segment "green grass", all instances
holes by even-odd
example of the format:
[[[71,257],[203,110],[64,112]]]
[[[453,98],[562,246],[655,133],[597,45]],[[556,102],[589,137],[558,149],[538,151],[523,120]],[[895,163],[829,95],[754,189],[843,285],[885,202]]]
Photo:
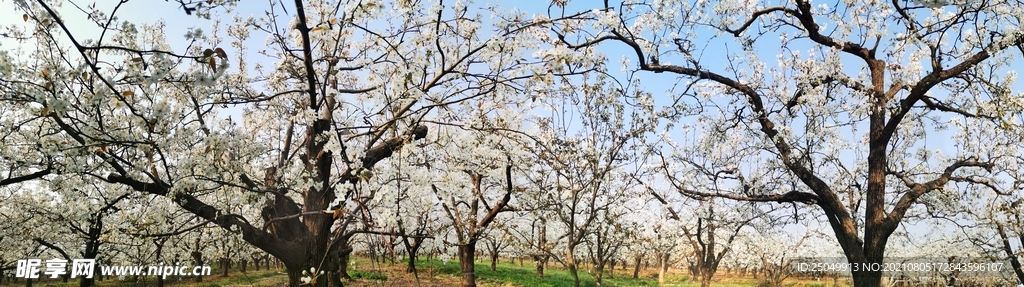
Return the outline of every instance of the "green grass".
[[[425,286],[459,286],[461,272],[459,263],[455,260],[444,262],[437,259],[428,260],[424,259],[418,260],[417,267],[419,275],[418,281],[409,273],[405,273],[406,262],[386,263],[381,260],[373,262],[370,258],[354,257],[348,273],[354,279],[346,286],[410,286],[418,282]],[[507,287],[514,286],[573,286],[573,278],[559,263],[549,263],[544,278],[536,277],[535,265],[530,261],[522,266],[505,261],[499,262],[496,271],[490,271],[489,262],[480,259],[475,266],[478,285]],[[166,282],[168,287],[194,286],[199,287],[264,287],[277,286],[289,280],[283,269],[254,271],[250,270],[245,274],[234,271],[227,277],[222,277],[218,274],[204,277],[204,282],[194,283],[188,278],[169,277]],[[602,287],[649,286],[658,286],[656,271],[649,269],[642,269],[638,279],[631,278],[633,268],[624,269],[617,268],[611,278],[606,270],[602,283]],[[757,286],[758,280],[750,278],[738,278],[722,274],[717,276],[711,286],[720,287],[748,287]],[[701,283],[689,281],[689,277],[678,270],[673,270],[668,274],[665,287],[698,287]],[[113,280],[97,281],[97,286],[104,287],[127,286],[153,286],[156,282],[156,278],[148,277],[143,280],[133,282]],[[784,286],[793,287],[832,286],[809,280],[791,279]],[[78,286],[78,281],[63,283],[58,280],[35,281],[34,286],[71,287]],[[579,271],[581,286],[596,286],[595,278],[584,270]],[[24,279],[16,283],[5,283],[0,286],[24,286]]]
[[[498,261],[496,271],[490,271],[489,261],[482,260],[475,263],[475,270],[478,286],[543,286],[547,287],[566,286],[573,286],[573,279],[569,272],[557,263],[549,263],[544,273],[546,277],[542,278],[536,277],[535,265],[530,262],[521,266],[505,261]],[[656,272],[649,269],[642,270],[636,280],[632,278],[633,267],[624,270],[620,268],[615,270],[613,277],[609,277],[607,269],[603,277],[602,287],[612,286],[616,287],[635,286],[659,286]],[[421,270],[421,275],[431,269],[435,272],[457,278],[462,274],[459,263],[453,260],[446,263],[435,260],[417,260],[417,268]],[[749,287],[757,285],[758,280],[751,278],[738,278],[719,274],[711,286],[720,287]],[[690,281],[688,275],[682,274],[677,269],[668,273],[664,287],[700,287],[700,282]],[[594,276],[580,269],[579,275],[582,286],[591,287],[597,286]],[[822,286],[800,280],[792,279],[784,286]],[[405,266],[404,262],[398,265]]]
[[[355,270],[357,271],[352,271],[348,272],[350,276],[354,279],[380,280],[387,280],[389,277],[382,272],[374,271],[361,271]]]
[[[573,286],[573,279],[569,271],[556,264],[549,264],[545,270],[543,278],[537,278],[534,264],[525,264],[521,267],[517,264],[506,262],[499,262],[495,271],[491,271],[489,262],[478,261],[474,266],[478,284],[485,286],[538,286],[542,287]],[[614,277],[609,278],[609,274],[606,269],[603,279],[602,286],[658,286],[657,278],[651,278],[651,274],[645,273],[637,279],[632,279],[632,269],[629,269],[628,273],[622,270],[616,270]],[[425,260],[418,260],[417,266],[422,269],[433,268],[439,273],[457,277],[462,273],[458,261],[451,261],[444,263],[436,259],[431,261]],[[692,282],[687,282],[688,276],[683,275],[669,274],[665,286],[693,286]],[[596,285],[595,276],[580,269],[579,275],[582,286],[591,287]]]

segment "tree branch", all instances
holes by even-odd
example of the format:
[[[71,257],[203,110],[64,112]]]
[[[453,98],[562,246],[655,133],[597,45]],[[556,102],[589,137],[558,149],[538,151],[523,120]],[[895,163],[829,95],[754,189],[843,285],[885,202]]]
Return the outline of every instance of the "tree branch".
[[[33,238],[33,241],[35,241],[40,244],[57,252],[66,260],[70,261],[72,260],[70,256],[61,248],[53,244],[42,239],[43,238]]]
[[[178,205],[190,212],[202,218],[215,223],[226,230],[231,230],[235,226],[242,234],[244,240],[258,247],[279,258],[287,258],[289,250],[296,250],[296,243],[282,240],[274,235],[257,228],[245,221],[238,215],[224,213],[220,210],[201,201],[191,194],[181,192],[169,195],[169,187],[165,184],[157,184],[139,181],[125,176],[111,174],[104,179],[109,182],[123,184],[137,191],[170,198]]]
[[[679,192],[689,195],[705,198],[713,197],[724,198],[741,201],[756,202],[771,202],[773,201],[779,203],[794,202],[798,202],[806,204],[818,204],[820,197],[813,193],[794,191],[778,194],[754,195],[740,195],[728,193],[713,192],[709,193],[686,189],[680,189]]]
[[[963,167],[980,167],[990,171],[994,165],[990,162],[982,162],[971,156],[970,158],[959,160],[947,166],[939,177],[924,183],[916,183],[903,175],[902,179],[911,189],[902,195],[897,202],[892,211],[889,212],[882,225],[886,232],[890,232],[896,228],[905,215],[906,211],[916,202],[919,197],[926,193],[940,188],[954,178],[952,174],[959,169]]]
[[[310,30],[308,26],[302,0],[295,0],[294,2],[296,6],[298,22],[295,28],[300,33],[302,41],[303,62],[308,88],[307,92],[309,95],[309,108],[315,111],[319,111],[320,104],[319,106],[316,88],[317,87],[316,72],[313,65],[312,47],[309,34]]]
[[[730,29],[726,27],[722,29],[732,34],[736,37],[738,37],[761,16],[767,14],[780,11],[784,12],[790,15],[797,15],[801,12],[785,7],[777,6],[756,11],[752,14],[750,19],[749,19],[740,27],[736,29]]]
[[[511,162],[512,161],[510,156],[506,156],[508,162],[505,169],[506,177],[506,192],[500,201],[496,203],[477,225],[476,232],[471,236],[474,238],[480,235],[485,228],[492,222],[499,212],[503,211],[504,207],[508,204],[511,199],[511,195],[514,189],[512,184],[511,169],[512,169]]]
[[[0,181],[0,187],[21,182],[27,181],[39,178],[51,174],[52,169],[49,165],[47,168],[36,172],[19,176],[7,178]]]

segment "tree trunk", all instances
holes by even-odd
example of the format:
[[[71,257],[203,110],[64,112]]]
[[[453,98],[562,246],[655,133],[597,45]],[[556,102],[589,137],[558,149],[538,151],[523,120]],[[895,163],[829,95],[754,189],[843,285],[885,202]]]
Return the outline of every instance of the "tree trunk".
[[[475,287],[475,259],[475,241],[471,241],[458,247],[458,253],[462,275],[462,287]]]
[[[614,278],[614,272],[616,261],[616,259],[611,259],[609,263],[609,269],[608,267],[609,276],[607,277],[611,278]]]
[[[394,246],[397,240],[396,236],[382,236],[382,244],[384,249],[384,257],[390,257],[386,259],[390,261],[391,265],[397,264],[397,253]]]
[[[881,264],[884,257],[884,243],[878,244],[869,244],[865,241],[863,254],[851,254],[847,251],[847,259],[849,263],[861,266],[879,264]],[[882,286],[882,271],[879,267],[877,270],[870,271],[860,270],[851,272],[853,283],[853,287],[878,287]],[[868,254],[867,257],[863,255]],[[868,247],[874,247],[869,249]]]
[[[194,251],[190,254],[193,258],[195,266],[202,266],[204,262],[203,263],[202,253],[197,251]],[[203,282],[202,273],[196,273],[195,276],[196,276],[194,281],[198,283],[199,282]]]
[[[408,256],[408,260],[406,270],[407,271],[405,272],[417,274],[416,265],[416,258],[417,256],[415,252],[409,252]]]
[[[704,287],[709,287],[711,283],[711,280],[713,276],[712,272],[703,272],[703,274],[701,276],[701,286]]]
[[[632,278],[634,279],[638,279],[639,272],[641,268],[642,255],[636,255],[634,258],[634,269]]]
[[[603,264],[597,264],[597,266],[594,266],[595,272],[595,276],[594,274],[596,286],[599,287],[602,285],[603,274],[604,272],[604,268]]]
[[[351,276],[346,272],[350,264],[351,255],[352,249],[348,247],[347,243],[342,247],[343,249],[340,253],[340,261],[339,259],[340,265],[338,271],[340,278],[348,280],[352,280]]]
[[[498,260],[499,254],[493,247],[490,251],[490,268],[491,272],[496,271],[496,265]]]
[[[323,276],[327,276],[327,278],[323,278],[328,282],[330,283],[326,286],[336,286],[340,287],[344,285],[341,281],[341,278],[339,273],[335,270],[336,271],[330,271],[325,273]]]
[[[222,276],[227,277],[229,272],[230,264],[230,259],[226,258],[222,258],[221,261],[222,272]]]
[[[157,262],[162,262],[162,254],[164,243],[166,243],[167,237],[162,238],[153,240],[156,247],[155,253]],[[165,287],[165,274],[159,274],[156,278],[157,283],[156,286],[159,287]],[[80,282],[80,287],[90,287],[91,285],[85,282],[86,278],[83,277]]]
[[[1010,239],[1005,231],[1004,227],[1001,223],[997,223],[997,230],[1001,240],[1003,250],[1009,258],[1011,266],[1014,272],[1017,277],[1019,283],[1024,284],[1024,268],[1021,263],[1018,257],[1017,252],[1014,251],[1010,242]],[[1021,244],[1024,244],[1024,235],[1019,238]],[[1021,247],[1024,248],[1024,245]]]
[[[544,267],[545,263],[544,256],[536,255],[534,257],[536,268],[536,275],[539,279],[544,277]]]
[[[701,267],[699,271],[700,275],[701,285],[702,287],[706,287],[710,286],[711,281],[714,275],[717,271],[718,266],[721,258],[716,258],[714,254],[709,254],[706,256],[710,256],[710,258],[706,258],[700,266]],[[766,268],[770,268],[768,265]]]
[[[882,286],[881,281],[882,276],[881,272],[871,271],[860,271],[858,272],[852,272],[854,284],[852,285],[855,287],[878,287]]]
[[[546,235],[546,221],[542,216],[539,221],[535,221],[534,224],[536,226],[537,230],[537,248],[541,250],[538,255],[534,255],[534,259],[536,262],[536,274],[538,278],[543,278],[545,265],[549,255],[548,250],[544,249],[547,244]]]
[[[289,282],[287,286],[302,286],[300,280],[302,276],[302,271],[304,271],[300,268],[291,268],[290,269],[288,265],[286,265],[286,272],[288,276],[289,280]]]
[[[99,251],[98,248],[100,244],[98,235],[94,240],[88,241],[83,256],[84,259],[95,259],[97,256]],[[94,268],[92,276],[82,276],[79,282],[79,287],[90,287],[95,285],[96,278],[95,274],[98,274],[99,267],[94,265],[93,269]],[[157,251],[158,257],[161,252],[162,245],[160,245]]]
[[[424,239],[422,238],[413,238],[411,242],[409,236],[402,237],[402,241],[408,254],[408,261],[406,269],[406,272],[413,273],[414,277],[418,279],[418,273],[416,267],[416,260],[418,256],[418,251],[421,246]]]
[[[689,281],[696,282],[701,278],[702,263],[702,259],[698,257],[696,260],[688,262],[687,268],[690,272],[691,277]]]
[[[333,255],[331,251],[332,243],[330,239],[332,226],[335,220],[330,216],[323,214],[308,216],[304,216],[302,221],[309,237],[305,237],[303,251],[299,258],[290,258],[285,267],[289,269],[289,281],[297,281],[289,286],[299,286],[297,280],[301,279],[301,271],[315,268],[317,273],[323,272],[323,278],[318,278],[312,286],[317,287],[328,287],[329,277],[328,271],[336,269],[335,262],[328,257]],[[333,189],[328,188],[316,189],[311,187],[303,197],[304,201],[303,208],[304,212],[325,210],[329,208],[330,204],[335,198]],[[328,167],[331,163],[330,152],[328,151],[317,161]],[[327,172],[321,172],[321,179],[325,181],[328,179]],[[316,277],[316,274],[311,274],[311,277]],[[293,273],[293,269],[298,273]]]
[[[566,250],[566,264],[574,282],[574,287],[580,287],[580,281],[578,271],[578,267],[571,248]]]
[[[669,259],[670,253],[660,253],[658,260],[659,265],[658,282],[659,286],[663,286],[665,282],[665,278],[668,268]]]

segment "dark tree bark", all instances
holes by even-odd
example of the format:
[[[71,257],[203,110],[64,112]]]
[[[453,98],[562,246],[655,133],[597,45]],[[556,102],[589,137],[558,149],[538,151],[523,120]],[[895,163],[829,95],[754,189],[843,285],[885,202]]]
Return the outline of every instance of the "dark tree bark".
[[[347,245],[347,243],[343,243],[346,245],[339,252],[339,257],[340,265],[338,269],[339,274],[339,278],[342,278],[348,280],[352,279],[347,272],[347,270],[350,264],[350,259],[352,248]]]
[[[475,287],[476,285],[475,278],[476,280],[475,269],[475,240],[468,243],[458,246],[458,255],[462,273],[461,276],[461,287]]]
[[[192,255],[194,266],[204,266],[203,255],[200,251],[194,251],[190,253],[191,257]],[[194,278],[194,282],[198,283],[203,282],[203,280],[202,273],[197,273]],[[198,238],[197,241],[198,243]]]
[[[1002,249],[1006,254],[1008,258],[1019,283],[1024,284],[1024,268],[1022,268],[1022,264],[1018,252],[1014,252],[1010,240],[1003,224],[997,222],[997,231],[1000,237],[1002,245]],[[1024,246],[1024,234],[1017,234],[1018,238],[1020,241],[1020,246]]]
[[[38,171],[17,176],[0,179],[0,187],[4,187],[4,186],[33,180],[41,178],[52,173],[52,168],[47,164],[43,164],[47,167]],[[14,171],[17,167],[14,168],[9,168],[6,170]],[[18,166],[19,167],[23,166]]]
[[[407,252],[408,260],[406,268],[406,272],[413,273],[415,278],[418,278],[418,273],[416,267],[416,261],[418,256],[418,252],[421,245],[425,238],[419,237],[415,237],[411,238],[411,240],[409,236],[404,236],[402,240]]]
[[[161,262],[162,257],[162,253],[165,242],[166,244],[166,239],[160,240],[163,238],[158,238],[153,241],[155,246],[156,246],[155,250],[157,262]],[[157,280],[156,287],[164,287],[165,283],[164,276],[160,275],[156,276],[156,282]],[[80,287],[87,287],[92,285],[85,285],[84,281]],[[83,282],[84,280],[86,278],[83,278]]]
[[[222,271],[222,276],[227,277],[229,273],[229,270],[231,266],[231,260],[228,258],[220,258],[220,263]]]

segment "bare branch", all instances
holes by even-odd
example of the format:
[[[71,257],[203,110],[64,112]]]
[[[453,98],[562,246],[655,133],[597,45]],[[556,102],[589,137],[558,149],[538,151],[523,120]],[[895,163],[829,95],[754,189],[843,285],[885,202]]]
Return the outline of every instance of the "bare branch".
[[[269,253],[280,258],[287,258],[289,250],[295,250],[294,242],[284,241],[273,235],[255,227],[245,221],[240,220],[241,216],[225,213],[220,210],[201,201],[192,195],[187,193],[181,192],[170,195],[169,188],[166,184],[144,182],[120,175],[112,174],[104,179],[109,182],[123,184],[137,191],[172,198],[175,203],[192,213],[206,220],[213,222],[222,228],[230,230],[234,227],[241,231],[243,240],[254,245],[259,246]]]
[[[315,111],[319,111],[320,105],[318,101],[317,93],[316,89],[317,85],[316,72],[313,65],[312,47],[309,34],[310,31],[304,9],[304,4],[302,0],[295,0],[295,4],[297,12],[298,23],[295,28],[300,33],[302,41],[303,62],[305,71],[308,88],[307,92],[309,95],[309,108]]]
[[[741,201],[756,202],[772,202],[772,201],[780,203],[791,202],[798,202],[806,204],[817,204],[820,199],[816,194],[796,191],[790,191],[786,193],[777,194],[755,195],[740,195],[731,193],[713,192],[700,192],[688,189],[679,190],[680,193],[706,198],[716,197],[719,198],[724,198]]]
[[[995,166],[990,162],[980,161],[972,157],[954,162],[947,166],[939,177],[923,183],[915,183],[907,178],[903,181],[911,183],[907,185],[911,189],[901,196],[895,205],[892,211],[890,211],[884,220],[882,227],[890,232],[896,228],[905,215],[907,210],[916,202],[918,198],[924,194],[933,190],[940,189],[952,179],[954,178],[953,173],[964,167],[979,167],[988,170]]]
[[[733,34],[735,37],[739,37],[747,28],[757,21],[760,16],[771,13],[780,11],[785,13],[788,15],[796,15],[800,13],[795,10],[786,7],[776,6],[756,11],[752,13],[750,18],[740,27],[736,29],[729,29],[728,27],[722,28],[726,31]]]
[[[48,166],[46,169],[40,170],[36,172],[8,178],[0,180],[0,187],[21,182],[28,181],[40,178],[47,175],[51,174],[52,168]]]

